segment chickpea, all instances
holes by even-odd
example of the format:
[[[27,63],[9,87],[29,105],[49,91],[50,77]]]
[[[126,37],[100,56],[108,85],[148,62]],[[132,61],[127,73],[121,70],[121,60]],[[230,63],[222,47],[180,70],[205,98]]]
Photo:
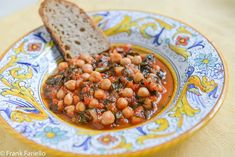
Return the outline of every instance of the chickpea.
[[[94,96],[95,98],[100,99],[105,99],[106,97],[106,96],[105,92],[101,89],[97,89],[96,91],[95,89]]]
[[[89,108],[97,108],[98,105],[99,107],[99,103],[97,99],[92,99],[89,104]]]
[[[126,65],[131,64],[131,59],[126,57],[122,59],[121,60],[120,62],[122,65]]]
[[[144,121],[144,119],[136,116],[132,116],[134,117],[131,117],[131,123],[134,124],[138,124]]]
[[[83,72],[87,73],[91,73],[93,70],[93,68],[91,64],[84,64],[82,67]]]
[[[94,122],[98,122],[98,117],[97,113],[95,109],[91,109],[87,111],[90,113],[90,114],[92,118],[93,123]]]
[[[117,108],[119,109],[123,109],[128,106],[128,101],[124,98],[119,98],[117,101]]]
[[[66,114],[70,117],[74,117],[74,113],[75,107],[72,105],[70,106],[65,107]]]
[[[127,55],[128,58],[132,60],[134,57],[131,55]]]
[[[134,78],[133,78],[135,83],[139,83],[140,81],[144,79],[144,77],[142,73],[138,72],[135,74],[134,73]]]
[[[115,118],[114,114],[110,111],[106,111],[102,114],[101,119],[101,123],[104,125],[109,125],[113,123],[114,123],[115,119]]]
[[[157,91],[161,93],[162,93],[164,89],[163,88],[162,86],[158,84],[157,87]]]
[[[76,64],[76,60],[78,59],[75,58],[71,58],[73,59],[70,59],[66,62],[70,64],[68,65],[75,65]]]
[[[74,80],[70,80],[68,81],[64,84],[67,89],[71,90],[75,90],[76,86],[76,81]]]
[[[62,112],[64,108],[63,100],[59,100],[61,101],[58,101],[57,107],[58,105],[58,111]]]
[[[150,91],[154,91],[158,89],[158,87],[156,83],[152,82],[151,81],[148,87],[148,88]]]
[[[82,79],[78,79],[80,80],[76,80],[76,88],[79,88],[81,85],[83,81]]]
[[[71,93],[69,93],[65,95],[64,100],[64,104],[67,106],[71,105],[73,101],[73,98]]]
[[[78,95],[74,95],[73,98],[73,104],[77,104],[80,100],[79,96]]]
[[[116,111],[117,113],[117,108],[115,103],[110,103],[106,105],[107,110],[111,110],[110,111],[115,113]]]
[[[89,80],[92,82],[98,82],[102,80],[102,77],[100,73],[96,71],[93,71],[90,75]]]
[[[134,112],[132,108],[128,106],[129,107],[124,108],[122,111],[123,114],[125,118],[129,118],[133,116],[134,114]]]
[[[109,79],[103,79],[100,84],[100,88],[105,90],[109,90],[110,88],[112,83],[111,82]]]
[[[131,88],[134,90],[133,88],[134,84],[133,81],[126,81],[128,82],[123,84],[126,84],[126,87]]]
[[[147,83],[148,84],[152,83],[150,82],[154,83],[155,81],[151,78],[148,78],[145,80]]]
[[[140,70],[139,70],[137,65],[133,64],[129,64],[125,67],[127,68],[133,72],[134,73],[140,72]]]
[[[116,75],[121,76],[122,74],[122,70],[125,68],[123,67],[115,67],[114,70],[116,74]]]
[[[138,90],[137,95],[141,97],[145,97],[149,96],[150,93],[149,92],[147,88],[146,87],[142,87]]]
[[[81,52],[80,57],[81,59],[89,63],[91,63],[93,58],[88,54],[82,53]]]
[[[95,108],[100,109],[102,109],[106,106],[102,103],[99,103],[97,107]]]
[[[125,118],[120,118],[119,120],[119,124],[122,125],[129,124],[129,120]]]
[[[126,88],[122,91],[122,95],[125,97],[132,97],[134,93],[132,89],[130,88]]]
[[[56,89],[52,89],[51,92],[52,97],[55,97],[57,94],[57,90]]]
[[[82,102],[78,102],[76,105],[76,111],[81,112],[85,110],[86,108],[85,104]]]
[[[155,64],[154,68],[158,73],[160,70],[160,66],[156,65]]]
[[[141,57],[141,58],[145,58],[147,55],[143,53],[142,53],[138,55],[142,56]]]
[[[146,98],[144,102],[144,106],[143,104],[144,108],[149,109],[153,108],[152,107],[152,100],[148,98]]]
[[[85,61],[80,59],[77,59],[75,63],[75,65],[79,66],[77,67],[82,67],[85,63]]]
[[[61,62],[60,64],[59,62],[58,68],[60,71],[65,70],[67,67],[68,69],[68,63],[66,62]]]
[[[114,52],[110,54],[110,56],[111,62],[115,63],[119,63],[120,62],[122,58],[121,54],[118,53],[118,52]]]
[[[56,96],[57,96],[58,99],[63,99],[65,95],[65,93],[63,89],[59,89],[59,91],[58,91]]]
[[[77,122],[77,118],[73,117],[72,116],[71,120],[74,124],[75,123]]]
[[[144,107],[142,106],[137,106],[139,107],[135,108],[134,113],[136,116],[140,117],[145,118],[144,111]]]
[[[141,56],[134,56],[132,60],[132,61],[134,64],[139,65],[142,61],[142,60]]]
[[[82,80],[86,80],[85,81],[89,79],[90,75],[91,74],[85,73],[84,73],[80,76],[84,79]]]
[[[86,61],[87,61],[87,63],[91,64],[94,60],[95,59],[90,56]]]
[[[133,67],[133,72],[135,73],[139,73],[141,71],[139,69],[135,67],[134,69]]]

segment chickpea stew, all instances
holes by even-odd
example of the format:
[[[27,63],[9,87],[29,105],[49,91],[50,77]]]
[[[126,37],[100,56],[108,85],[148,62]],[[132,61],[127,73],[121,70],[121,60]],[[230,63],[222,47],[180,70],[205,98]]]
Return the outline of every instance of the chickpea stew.
[[[166,65],[156,58],[154,54],[150,53],[146,53],[134,48],[130,45],[120,45],[118,46],[112,46],[108,51],[92,56],[85,54],[81,54],[76,58],[65,61],[59,63],[58,68],[52,75],[48,77],[44,84],[42,92],[44,100],[50,109],[60,117],[65,120],[75,124],[76,125],[99,130],[129,127],[144,122],[160,112],[164,108],[171,98],[174,88],[172,75]]]

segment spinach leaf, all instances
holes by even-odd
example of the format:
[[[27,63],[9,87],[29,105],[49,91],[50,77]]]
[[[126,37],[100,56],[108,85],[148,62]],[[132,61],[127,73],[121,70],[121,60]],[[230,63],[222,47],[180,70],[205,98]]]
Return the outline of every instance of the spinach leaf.
[[[111,68],[109,67],[98,67],[100,68],[96,68],[95,71],[100,72],[105,72],[109,70]]]
[[[117,92],[121,91],[119,90],[121,89],[125,86],[120,82],[120,79],[117,80],[117,81],[112,84],[112,88]]]
[[[85,110],[84,112],[77,113],[80,115],[78,117],[80,118],[78,119],[80,123],[88,123],[91,119],[91,118]]]
[[[60,76],[52,77],[47,79],[46,82],[47,85],[51,85],[55,86],[56,84],[56,86],[61,85],[63,80],[63,76],[62,75],[58,75]]]

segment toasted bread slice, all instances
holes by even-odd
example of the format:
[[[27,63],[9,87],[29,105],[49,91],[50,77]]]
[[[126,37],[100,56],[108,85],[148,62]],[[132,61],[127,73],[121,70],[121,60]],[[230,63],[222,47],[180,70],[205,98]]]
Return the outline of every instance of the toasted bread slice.
[[[110,45],[107,39],[101,30],[97,28],[91,19],[81,8],[74,4],[70,2],[63,0],[44,0],[40,7],[39,12],[43,22],[49,32],[63,54],[65,59],[73,58],[77,56],[81,53],[96,54],[104,51],[108,49]]]

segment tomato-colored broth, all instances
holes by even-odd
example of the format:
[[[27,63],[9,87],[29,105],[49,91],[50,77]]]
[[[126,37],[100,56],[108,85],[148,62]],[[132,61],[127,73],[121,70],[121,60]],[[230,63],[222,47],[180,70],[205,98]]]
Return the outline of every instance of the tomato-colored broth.
[[[151,118],[147,119],[145,119],[139,123],[138,124],[140,124],[144,122],[145,122],[154,117],[164,110],[164,108],[166,108],[172,98],[174,91],[174,81],[173,77],[172,72],[167,66],[165,62],[167,62],[166,61],[157,57],[157,55],[154,55],[156,59],[156,63],[160,68],[162,70],[166,73],[165,78],[162,82],[162,84],[166,90],[164,94],[161,94],[161,98],[157,104],[157,109],[151,117]],[[94,129],[104,130],[113,129],[120,129],[130,127],[136,125],[138,125],[137,124],[125,123],[120,124],[113,126],[115,125],[102,125],[102,127],[98,129],[94,123],[87,122],[89,123],[75,123],[72,119],[72,118],[65,114],[63,110],[63,112],[57,113],[55,113],[58,117],[67,122],[79,127]],[[142,49],[132,46],[132,51],[137,52],[141,55],[144,56],[151,53],[147,50]],[[46,88],[46,83],[44,83],[42,93],[43,100],[49,109],[51,100],[48,100],[51,98],[46,97],[44,93],[44,92]],[[115,47],[118,47],[125,48],[126,47],[121,45],[117,46]]]

